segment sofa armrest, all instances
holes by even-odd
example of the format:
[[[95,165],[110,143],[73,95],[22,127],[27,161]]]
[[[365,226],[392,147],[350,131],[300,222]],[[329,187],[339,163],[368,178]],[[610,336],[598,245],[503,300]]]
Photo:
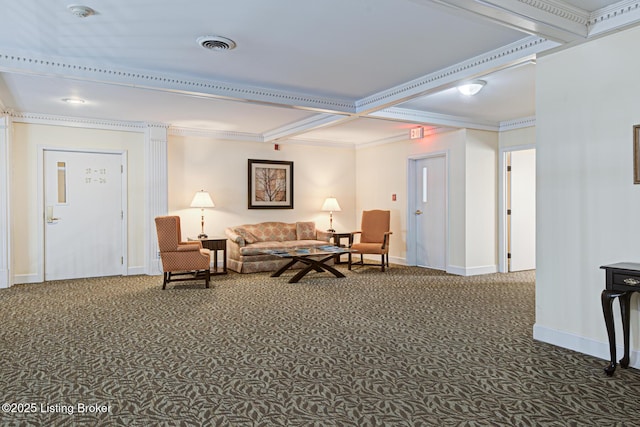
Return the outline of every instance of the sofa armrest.
[[[316,236],[317,240],[325,241],[328,242],[330,241],[333,234],[333,233],[320,230],[316,230]]]
[[[225,234],[229,240],[230,240],[235,243],[239,246],[242,247],[246,245],[244,238],[234,231],[234,230],[230,228],[226,228],[225,230]]]

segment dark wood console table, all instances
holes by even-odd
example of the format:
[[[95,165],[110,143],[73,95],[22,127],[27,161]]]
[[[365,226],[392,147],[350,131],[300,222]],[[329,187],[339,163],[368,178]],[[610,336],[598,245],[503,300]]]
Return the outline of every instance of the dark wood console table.
[[[629,365],[630,299],[633,292],[640,292],[640,263],[621,262],[621,263],[606,265],[599,267],[606,271],[606,287],[601,294],[601,302],[609,341],[610,355],[610,364],[603,369],[608,376],[612,376],[616,368],[616,350],[615,329],[613,319],[612,305],[615,298],[619,298],[622,321],[624,346],[624,357],[619,361],[621,368],[627,368]]]

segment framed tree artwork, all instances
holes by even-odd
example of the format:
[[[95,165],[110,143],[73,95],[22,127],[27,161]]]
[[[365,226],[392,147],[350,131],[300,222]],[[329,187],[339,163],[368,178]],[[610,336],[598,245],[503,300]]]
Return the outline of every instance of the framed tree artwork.
[[[262,160],[248,159],[248,209],[293,209],[293,161],[282,161]]]

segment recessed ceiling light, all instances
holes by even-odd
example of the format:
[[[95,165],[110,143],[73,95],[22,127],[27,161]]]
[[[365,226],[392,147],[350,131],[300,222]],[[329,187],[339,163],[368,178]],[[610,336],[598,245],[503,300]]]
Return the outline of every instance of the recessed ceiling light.
[[[466,96],[471,96],[475,95],[486,85],[486,81],[482,80],[472,80],[474,81],[466,82],[457,86],[458,91],[462,94]]]
[[[85,102],[85,100],[78,98],[65,98],[61,101],[71,104],[84,104]]]
[[[224,37],[218,36],[202,36],[197,39],[197,43],[201,46],[207,49],[220,51],[225,50],[231,50],[236,47],[236,43],[232,40]]]
[[[67,8],[73,15],[80,18],[84,18],[89,16],[95,14],[95,11],[91,8],[87,6],[79,5],[68,5]]]

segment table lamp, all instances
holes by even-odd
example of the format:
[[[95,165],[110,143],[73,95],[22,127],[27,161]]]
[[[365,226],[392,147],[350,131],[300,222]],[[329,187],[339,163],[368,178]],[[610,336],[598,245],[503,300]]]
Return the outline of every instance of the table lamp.
[[[198,236],[199,239],[205,238],[209,237],[204,232],[204,208],[209,208],[216,207],[210,195],[207,191],[201,190],[196,192],[194,196],[190,206],[202,209],[201,210],[201,232]]]
[[[332,220],[332,214],[335,210],[336,212],[341,211],[341,209],[336,198],[334,197],[328,197],[324,202],[323,206],[322,207],[322,211],[329,211],[330,213],[330,228],[326,231],[330,232],[335,233],[335,230],[333,229]]]

